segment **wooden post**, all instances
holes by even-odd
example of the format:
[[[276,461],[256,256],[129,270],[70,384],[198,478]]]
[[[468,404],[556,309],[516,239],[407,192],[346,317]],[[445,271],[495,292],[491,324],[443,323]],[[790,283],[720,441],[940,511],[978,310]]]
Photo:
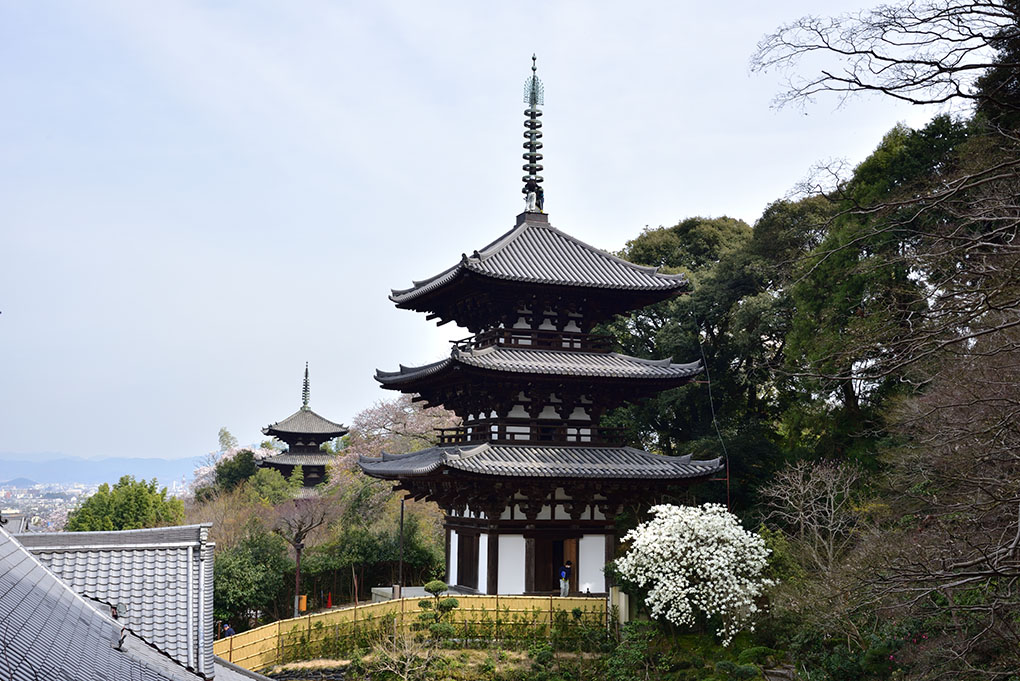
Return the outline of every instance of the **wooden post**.
[[[535,538],[531,537],[525,537],[525,593],[534,593],[535,589]]]
[[[229,637],[229,642],[228,661],[232,663],[233,661],[233,642],[234,636]]]
[[[499,568],[498,561],[499,557],[498,552],[498,529],[491,523],[488,529],[487,540],[488,544],[487,551],[487,576],[486,593],[490,595],[495,595],[498,591],[498,574]]]

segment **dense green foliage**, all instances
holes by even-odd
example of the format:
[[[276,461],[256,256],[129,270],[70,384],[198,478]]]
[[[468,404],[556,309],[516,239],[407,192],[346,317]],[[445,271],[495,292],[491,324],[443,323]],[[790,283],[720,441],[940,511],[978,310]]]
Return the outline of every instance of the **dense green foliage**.
[[[243,449],[229,458],[225,457],[218,462],[215,467],[215,484],[217,488],[226,491],[231,491],[242,482],[255,475],[257,468],[253,452],[248,449]]]
[[[249,523],[245,536],[236,546],[217,552],[215,556],[214,611],[216,617],[232,623],[236,627],[276,615],[281,593],[294,567],[288,556],[285,542],[279,537],[264,530],[257,522]]]
[[[97,492],[88,498],[76,509],[69,514],[65,528],[68,531],[99,531],[136,529],[180,524],[184,518],[184,507],[181,500],[168,496],[166,488],[158,489],[156,479],[145,481],[136,481],[133,476],[125,475],[111,487],[105,483],[99,486]]]

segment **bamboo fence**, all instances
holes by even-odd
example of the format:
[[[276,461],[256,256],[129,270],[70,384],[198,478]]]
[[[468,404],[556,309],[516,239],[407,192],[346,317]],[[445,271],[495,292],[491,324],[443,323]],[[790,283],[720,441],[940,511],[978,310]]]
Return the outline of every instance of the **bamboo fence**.
[[[328,656],[331,651],[342,649],[351,639],[368,641],[386,636],[408,635],[418,620],[420,598],[403,598],[331,610],[280,621],[215,641],[213,649],[217,656],[252,671],[294,660]],[[605,626],[608,621],[607,599],[594,597],[515,596],[484,595],[453,595],[459,602],[459,607],[451,612],[451,622],[462,638],[497,640],[550,635],[558,622]],[[558,610],[567,613],[567,618],[555,616]]]

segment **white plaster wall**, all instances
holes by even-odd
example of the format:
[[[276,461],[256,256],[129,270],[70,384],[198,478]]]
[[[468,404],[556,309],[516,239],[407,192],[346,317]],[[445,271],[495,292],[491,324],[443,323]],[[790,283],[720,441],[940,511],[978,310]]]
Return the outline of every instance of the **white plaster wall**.
[[[550,506],[547,504],[542,507],[542,508],[537,517],[538,520],[547,520],[551,519],[551,511]]]
[[[488,545],[487,534],[480,534],[478,539],[479,543],[478,552],[478,581],[477,588],[480,593],[487,593],[488,576],[489,572],[488,570],[487,549]]]
[[[583,593],[587,590],[596,593],[605,591],[605,577],[603,571],[605,563],[605,535],[583,535],[578,542],[578,588]]]
[[[524,594],[525,589],[525,538],[521,535],[500,535],[498,539],[499,549],[497,593],[501,594],[514,595]]]
[[[449,567],[448,584],[455,585],[458,583],[458,533],[452,530],[450,534]]]
[[[519,404],[515,404],[508,414],[508,418],[528,418],[529,415],[524,406]]]

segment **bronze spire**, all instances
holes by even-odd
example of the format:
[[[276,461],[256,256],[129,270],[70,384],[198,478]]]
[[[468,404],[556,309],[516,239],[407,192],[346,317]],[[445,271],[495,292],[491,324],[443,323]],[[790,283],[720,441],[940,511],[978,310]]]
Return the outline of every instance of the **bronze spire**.
[[[539,118],[543,115],[539,107],[544,105],[544,87],[542,82],[537,76],[537,57],[533,54],[532,75],[526,80],[524,100],[530,107],[524,112],[526,116],[524,137],[527,139],[523,146],[526,151],[523,156],[527,163],[521,168],[527,173],[522,179],[524,186],[522,190],[526,197],[528,212],[542,212],[544,207],[544,193],[541,185],[543,178],[539,173],[544,169],[540,162],[544,156],[538,151],[544,146],[540,140],[543,135],[541,131],[542,124]]]
[[[309,410],[309,399],[310,395],[308,362],[306,362],[303,385],[302,398],[302,410]]]

